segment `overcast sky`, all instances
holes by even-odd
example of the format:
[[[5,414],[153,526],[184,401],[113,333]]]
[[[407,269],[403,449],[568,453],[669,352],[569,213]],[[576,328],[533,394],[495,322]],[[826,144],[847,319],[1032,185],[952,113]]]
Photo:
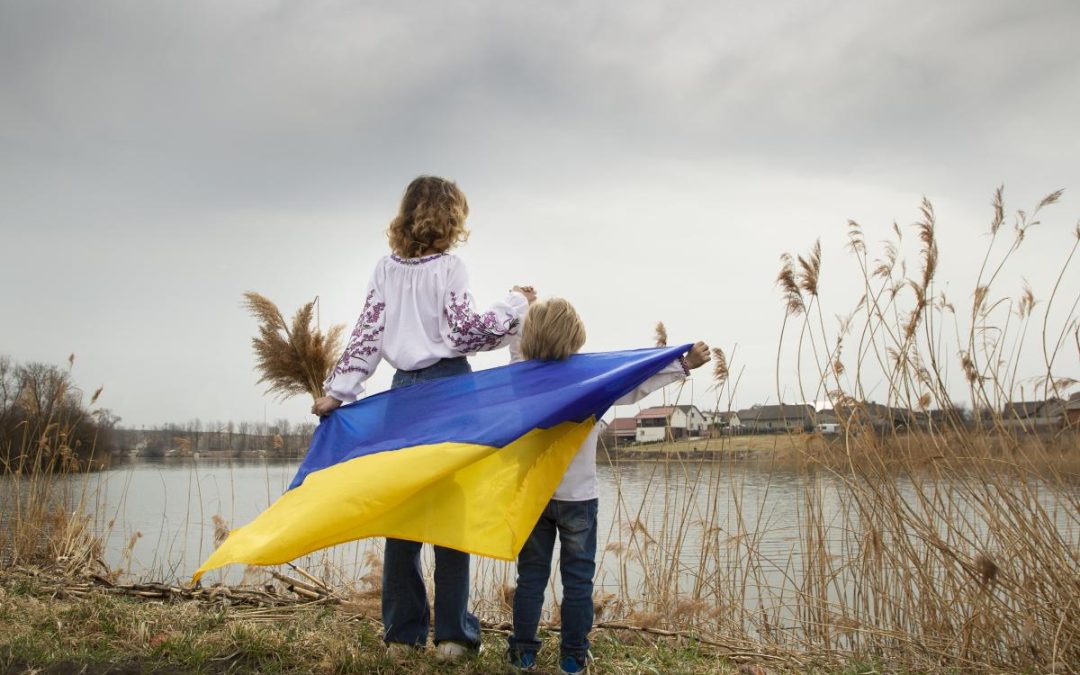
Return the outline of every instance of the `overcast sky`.
[[[0,351],[20,360],[59,362],[76,352],[75,380],[88,391],[105,384],[104,402],[131,426],[192,419],[305,419],[309,401],[271,402],[257,388],[249,342],[255,325],[239,306],[242,291],[257,290],[290,309],[319,294],[324,322],[354,323],[373,264],[388,251],[383,233],[406,183],[419,173],[455,178],[470,199],[472,240],[460,250],[481,303],[494,300],[516,282],[573,300],[589,326],[588,351],[648,346],[656,320],[666,321],[672,343],[701,339],[737,351],[738,406],[776,401],[775,357],[783,309],[774,281],[782,251],[805,251],[820,236],[825,254],[826,318],[845,312],[860,282],[843,248],[847,218],[862,222],[873,245],[914,221],[923,195],[934,201],[939,220],[943,283],[958,304],[969,298],[986,240],[992,190],[1004,182],[1010,208],[1029,208],[1053,189],[1067,189],[1000,278],[999,295],[1018,293],[1024,277],[1044,299],[1062,262],[1080,211],[1080,5],[1075,0],[826,2],[393,2],[0,2]],[[713,406],[706,372],[693,382],[697,403]],[[371,389],[388,387],[391,371],[384,363]],[[503,363],[504,353],[475,359],[477,368]],[[1068,275],[1066,299],[1075,299],[1080,275]],[[1076,376],[1080,366],[1070,352],[1061,373]]]

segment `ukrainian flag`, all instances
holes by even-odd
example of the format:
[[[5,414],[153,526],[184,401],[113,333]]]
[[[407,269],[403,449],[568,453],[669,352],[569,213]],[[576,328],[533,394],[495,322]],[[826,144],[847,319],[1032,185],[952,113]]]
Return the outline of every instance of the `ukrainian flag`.
[[[333,411],[316,429],[310,449],[288,491],[247,526],[236,529],[193,575],[196,581],[207,571],[232,563],[259,565],[281,564],[319,549],[366,537],[384,536],[436,544],[497,559],[514,560],[593,425],[616,400],[633,390],[687,351],[688,346],[578,355],[559,362],[527,361],[461,376],[425,382],[371,396]]]

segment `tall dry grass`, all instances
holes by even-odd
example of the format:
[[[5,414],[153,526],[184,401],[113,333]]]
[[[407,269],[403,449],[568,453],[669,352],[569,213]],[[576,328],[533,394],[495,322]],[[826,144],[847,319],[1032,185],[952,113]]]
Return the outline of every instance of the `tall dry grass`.
[[[108,462],[96,452],[99,437],[108,431],[115,418],[103,408],[92,409],[102,392],[101,387],[91,396],[88,407],[83,404],[82,393],[71,384],[70,369],[74,362],[74,354],[68,359],[68,370],[36,364],[9,369],[9,361],[0,365],[2,403],[0,417],[4,421],[0,444],[0,568],[26,564],[45,564],[67,570],[88,569],[98,564],[102,552],[100,540],[93,532],[92,521],[79,502],[86,495],[69,476],[102,467]]]
[[[793,383],[799,401],[827,400],[840,417],[841,433],[832,440],[813,436],[756,474],[735,463],[702,465],[671,459],[656,464],[643,490],[618,492],[616,525],[603,562],[619,581],[617,592],[599,599],[622,620],[677,630],[807,663],[867,660],[928,672],[1080,672],[1080,436],[1066,417],[1038,428],[1017,418],[1010,401],[1069,397],[1080,351],[1079,297],[1064,297],[1080,238],[1080,227],[1069,233],[1056,282],[1041,301],[1026,283],[1018,297],[994,297],[996,288],[1044,208],[1059,200],[1054,192],[1029,213],[1017,212],[1007,241],[1002,191],[995,193],[988,248],[967,307],[959,311],[936,282],[942,263],[933,206],[924,200],[915,226],[916,260],[904,259],[902,230],[895,226],[878,259],[870,260],[863,226],[849,223],[849,250],[860,270],[861,299],[829,331],[820,283],[826,271],[820,242],[804,255],[784,254],[778,279],[785,306],[783,336],[777,355],[777,392]],[[717,409],[729,409],[733,394],[729,359],[715,353]],[[1040,354],[1041,363],[1032,374],[1030,353]],[[708,442],[721,450],[730,440],[722,437]]]

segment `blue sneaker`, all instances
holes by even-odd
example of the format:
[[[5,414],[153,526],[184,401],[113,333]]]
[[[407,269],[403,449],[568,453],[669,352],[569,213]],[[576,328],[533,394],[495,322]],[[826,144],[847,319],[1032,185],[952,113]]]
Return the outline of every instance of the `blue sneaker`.
[[[522,672],[534,672],[536,669],[536,652],[526,652],[518,653],[510,652],[508,655],[512,669]]]
[[[588,652],[582,657],[571,655],[567,655],[562,658],[560,664],[560,672],[564,675],[573,675],[588,672],[589,666],[592,660],[591,653]]]

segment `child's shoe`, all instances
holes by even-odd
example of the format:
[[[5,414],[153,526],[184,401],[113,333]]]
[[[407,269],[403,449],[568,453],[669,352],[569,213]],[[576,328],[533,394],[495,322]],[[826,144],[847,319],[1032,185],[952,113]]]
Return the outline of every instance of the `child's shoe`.
[[[508,655],[511,668],[516,671],[523,672],[534,672],[536,669],[536,652],[526,652],[518,653],[510,652]]]
[[[592,659],[591,653],[588,652],[582,657],[571,655],[567,655],[562,658],[560,664],[560,672],[564,675],[575,675],[581,673],[587,673]]]
[[[452,641],[442,641],[436,647],[436,652],[435,656],[437,661],[444,662],[456,661],[468,656],[478,656],[483,649],[482,645],[472,648],[463,643]]]

